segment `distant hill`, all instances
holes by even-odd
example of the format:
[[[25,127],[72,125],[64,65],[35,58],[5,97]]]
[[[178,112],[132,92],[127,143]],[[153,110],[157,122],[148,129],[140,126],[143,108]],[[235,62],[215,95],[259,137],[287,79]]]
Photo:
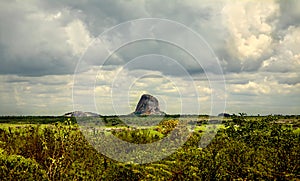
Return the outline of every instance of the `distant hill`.
[[[229,113],[222,113],[218,114],[219,117],[223,117],[227,118],[231,116]]]
[[[63,115],[66,117],[99,117],[100,115],[96,113],[89,112],[77,111],[72,111],[74,112],[70,112]]]

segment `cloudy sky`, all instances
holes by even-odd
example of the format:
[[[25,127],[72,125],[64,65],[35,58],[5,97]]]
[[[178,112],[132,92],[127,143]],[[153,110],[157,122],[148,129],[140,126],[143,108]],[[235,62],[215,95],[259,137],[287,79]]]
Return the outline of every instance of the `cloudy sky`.
[[[132,112],[142,93],[148,93],[158,97],[161,109],[169,113],[187,113],[216,114],[222,111],[233,113],[245,112],[251,115],[263,114],[299,114],[300,106],[300,0],[274,1],[210,1],[188,0],[184,1],[174,0],[133,0],[127,1],[89,0],[63,0],[57,1],[43,0],[19,1],[1,0],[0,5],[0,115],[60,115],[73,110],[96,111],[102,114],[124,114]]]

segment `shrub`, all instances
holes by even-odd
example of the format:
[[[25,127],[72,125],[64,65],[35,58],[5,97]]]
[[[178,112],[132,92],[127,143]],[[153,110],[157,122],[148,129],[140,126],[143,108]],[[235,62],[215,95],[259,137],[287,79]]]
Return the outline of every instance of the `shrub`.
[[[40,168],[39,164],[37,164],[34,160],[27,158],[27,159],[19,155],[10,155],[0,154],[0,180],[48,180],[47,176],[45,171]]]

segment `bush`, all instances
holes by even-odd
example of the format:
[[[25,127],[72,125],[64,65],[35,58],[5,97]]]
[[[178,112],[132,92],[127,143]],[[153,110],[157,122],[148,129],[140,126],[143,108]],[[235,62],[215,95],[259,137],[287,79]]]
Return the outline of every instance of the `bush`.
[[[27,158],[27,159],[19,155],[10,155],[0,154],[0,180],[48,180],[47,176],[45,171],[40,168],[39,164],[37,164],[34,160]]]

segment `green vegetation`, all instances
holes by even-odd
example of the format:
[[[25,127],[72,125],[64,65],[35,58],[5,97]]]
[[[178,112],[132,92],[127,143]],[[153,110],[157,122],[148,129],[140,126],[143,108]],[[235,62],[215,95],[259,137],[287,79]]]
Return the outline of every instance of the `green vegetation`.
[[[62,116],[1,116],[0,119],[0,123],[19,124],[50,124],[59,123],[57,122],[63,123],[67,121],[69,121],[72,123],[76,123],[76,119],[73,117],[74,118],[70,118]]]
[[[1,154],[0,157],[0,161],[1,169],[0,176],[2,180],[47,180],[47,176],[45,171],[32,159],[29,158],[27,159],[21,156],[17,155],[9,155]]]
[[[300,180],[300,151],[299,116],[288,117],[279,115],[274,116],[254,117],[244,115],[234,116],[224,119],[216,136],[206,148],[199,148],[199,141],[204,131],[208,131],[207,126],[208,122],[207,117],[184,117],[184,122],[196,126],[187,142],[173,154],[160,161],[141,165],[117,162],[97,152],[86,140],[82,134],[74,118],[56,117],[37,117],[23,118],[17,117],[2,117],[0,127],[0,180],[235,180]],[[144,144],[154,142],[166,137],[179,124],[178,117],[166,117],[156,126],[140,129],[128,127],[116,117],[101,117],[106,123],[107,128],[112,128],[110,132],[119,138],[128,142]],[[132,123],[140,119],[151,123],[161,118],[148,117],[139,118],[135,117]],[[99,118],[95,118],[94,122],[101,121]]]

